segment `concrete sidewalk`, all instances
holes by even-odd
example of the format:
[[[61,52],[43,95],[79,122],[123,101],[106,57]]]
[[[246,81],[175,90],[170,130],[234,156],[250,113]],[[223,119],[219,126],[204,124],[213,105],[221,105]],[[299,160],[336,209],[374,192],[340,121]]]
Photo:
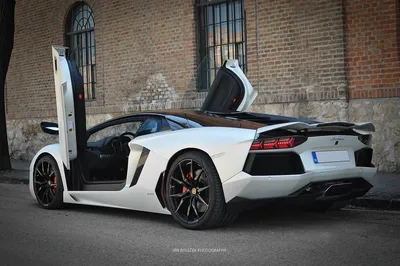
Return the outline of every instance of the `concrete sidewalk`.
[[[23,184],[28,184],[30,162],[26,161],[18,160],[11,160],[12,170],[2,171],[0,171],[0,183],[4,183]]]
[[[372,184],[374,186],[364,197],[358,198],[352,201],[351,206],[392,210],[400,210],[400,173],[392,173],[378,172]],[[0,171],[0,183],[28,184],[29,168],[30,162],[18,160],[13,160],[11,161],[13,169],[9,171]]]

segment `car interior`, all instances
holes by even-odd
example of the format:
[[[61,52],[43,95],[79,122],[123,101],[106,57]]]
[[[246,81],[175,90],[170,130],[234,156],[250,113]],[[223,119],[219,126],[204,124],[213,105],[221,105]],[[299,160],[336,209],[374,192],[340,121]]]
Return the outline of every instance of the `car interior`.
[[[163,130],[163,126],[162,119],[157,118],[153,118],[141,119],[110,125],[91,133],[88,137],[87,146],[83,156],[81,167],[83,171],[84,179],[86,183],[96,183],[119,182],[126,180],[128,160],[130,149],[128,143],[133,139],[137,137],[161,131]]]

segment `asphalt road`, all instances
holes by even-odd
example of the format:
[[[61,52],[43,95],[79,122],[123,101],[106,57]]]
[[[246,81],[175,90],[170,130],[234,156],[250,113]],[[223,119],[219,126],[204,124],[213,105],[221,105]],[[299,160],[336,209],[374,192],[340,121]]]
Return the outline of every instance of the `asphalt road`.
[[[203,231],[191,231],[181,228],[168,216],[131,211],[81,206],[70,206],[65,210],[50,211],[42,209],[30,195],[27,185],[0,184],[0,265],[144,265],[153,264],[176,265],[262,265],[400,265],[400,212],[390,212],[350,209],[328,214],[315,214],[285,210],[276,211],[271,209],[243,214],[234,224],[226,228]]]

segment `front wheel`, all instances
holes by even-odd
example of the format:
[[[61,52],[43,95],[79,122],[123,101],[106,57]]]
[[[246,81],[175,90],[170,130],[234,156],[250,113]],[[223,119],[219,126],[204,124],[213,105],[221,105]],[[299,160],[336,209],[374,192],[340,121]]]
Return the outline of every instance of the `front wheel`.
[[[173,162],[167,175],[166,184],[166,199],[168,207],[174,219],[182,226],[189,229],[203,229],[226,225],[234,221],[237,216],[237,213],[232,213],[227,210],[221,182],[216,169],[210,158],[205,154],[195,151],[190,151],[181,155]]]
[[[43,208],[48,209],[57,209],[63,206],[63,186],[60,172],[57,163],[52,156],[46,155],[41,158],[36,164],[34,169],[33,178],[33,186],[36,198],[39,203]]]

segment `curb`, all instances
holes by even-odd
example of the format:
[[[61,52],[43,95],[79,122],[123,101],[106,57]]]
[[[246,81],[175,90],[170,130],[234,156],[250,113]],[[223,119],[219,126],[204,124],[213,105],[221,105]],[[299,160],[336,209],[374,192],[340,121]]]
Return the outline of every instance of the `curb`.
[[[0,178],[0,183],[15,184],[29,184],[29,180],[20,178],[6,178],[2,177],[4,178]]]
[[[361,198],[358,198],[351,201],[350,205],[358,207],[362,207],[371,209],[392,210],[400,211],[400,199],[386,199],[370,197],[365,197]]]
[[[10,170],[0,171],[0,183],[17,184],[29,184],[29,178],[28,180],[29,172],[30,171],[23,170],[19,170],[14,169]]]

